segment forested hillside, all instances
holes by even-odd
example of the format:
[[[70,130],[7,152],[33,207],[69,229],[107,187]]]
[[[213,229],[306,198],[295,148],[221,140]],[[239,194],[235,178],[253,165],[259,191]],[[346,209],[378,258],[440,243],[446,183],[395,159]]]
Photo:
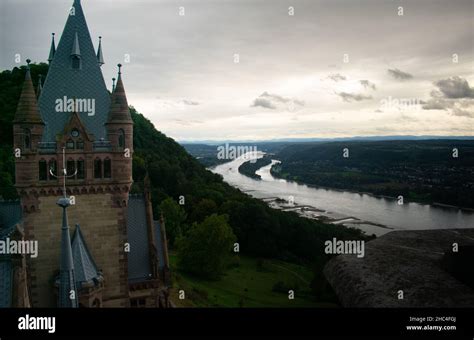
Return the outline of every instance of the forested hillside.
[[[456,206],[474,208],[474,197],[472,193],[474,189],[474,140],[401,140],[396,141],[383,141],[306,143],[289,145],[275,156],[283,163],[272,167],[272,175],[309,184],[346,190],[369,192],[375,194],[396,197],[402,195],[408,200],[430,203],[436,202]]]

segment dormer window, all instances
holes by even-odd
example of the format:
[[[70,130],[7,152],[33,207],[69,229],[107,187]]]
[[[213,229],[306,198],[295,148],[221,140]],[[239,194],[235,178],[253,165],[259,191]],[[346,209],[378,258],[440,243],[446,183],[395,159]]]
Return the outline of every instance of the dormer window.
[[[79,56],[72,56],[72,68],[75,69],[80,69],[81,67],[81,60]]]
[[[80,49],[78,35],[76,31],[75,35],[71,53],[72,68],[75,69],[80,69],[81,67],[81,54]]]

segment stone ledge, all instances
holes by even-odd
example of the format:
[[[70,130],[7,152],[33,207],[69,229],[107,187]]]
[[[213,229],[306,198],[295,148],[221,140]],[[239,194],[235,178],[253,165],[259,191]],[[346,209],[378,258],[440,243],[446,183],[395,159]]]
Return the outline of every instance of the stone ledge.
[[[365,258],[359,258],[355,255],[340,255],[330,260],[322,271],[344,307],[390,307],[394,308],[411,307],[474,307],[474,290],[459,281],[443,268],[442,259],[445,252],[451,251],[453,242],[457,242],[461,246],[474,245],[474,229],[444,229],[436,230],[393,231],[367,243],[365,247]],[[398,300],[398,290],[403,290],[404,300]]]

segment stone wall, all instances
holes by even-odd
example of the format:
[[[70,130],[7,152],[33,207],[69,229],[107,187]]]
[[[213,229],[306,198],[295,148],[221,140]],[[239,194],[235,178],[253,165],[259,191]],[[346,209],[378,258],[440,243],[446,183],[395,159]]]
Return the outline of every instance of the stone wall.
[[[125,213],[126,209],[120,202],[126,201],[127,194],[100,193],[94,194],[89,193],[84,195],[75,195],[76,204],[67,209],[71,236],[75,228],[76,223],[80,224],[82,232],[91,253],[99,269],[103,272],[104,280],[103,303],[104,307],[128,307],[127,261],[123,246],[126,239]],[[54,276],[58,273],[60,257],[62,209],[56,205],[59,196],[52,195],[37,198],[38,202],[38,209],[27,213],[25,217],[25,238],[37,240],[39,249],[38,257],[29,259],[32,299],[33,307],[51,307],[56,306],[54,294]]]

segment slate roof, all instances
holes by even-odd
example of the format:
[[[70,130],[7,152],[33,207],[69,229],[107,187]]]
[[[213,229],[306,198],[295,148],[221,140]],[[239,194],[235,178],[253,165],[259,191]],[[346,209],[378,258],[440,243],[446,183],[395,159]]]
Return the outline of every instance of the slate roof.
[[[14,119],[14,123],[43,123],[38,108],[37,101],[37,97],[33,85],[30,72],[29,66],[28,65],[26,72],[19,101],[17,107]],[[26,61],[29,63],[29,60]]]
[[[69,99],[95,99],[95,116],[88,116],[87,112],[80,112],[79,115],[88,132],[94,135],[95,140],[102,138],[107,139],[104,123],[107,121],[110,104],[110,99],[90,35],[80,1],[75,0],[73,5],[75,10],[73,15],[69,15],[65,27],[50,65],[47,76],[43,85],[42,94],[39,100],[39,107],[41,116],[45,124],[42,142],[55,142],[56,135],[61,133],[73,113],[68,112],[55,112],[56,100],[61,99],[65,96]],[[72,69],[71,52],[80,53],[81,69]]]
[[[74,266],[74,272],[76,284],[77,288],[81,288],[84,283],[96,283],[102,279],[102,275],[98,269],[96,264],[91,254],[88,249],[86,242],[82,233],[79,225],[77,225],[72,239],[72,251]]]
[[[108,118],[108,123],[132,123],[132,121],[126,96],[121,76],[121,64],[118,64],[119,69],[117,82],[113,92],[111,100],[112,102]]]
[[[54,37],[55,33],[52,33],[52,37],[50,50],[48,58],[48,62],[51,62],[53,60],[56,49]]]
[[[7,308],[11,307],[12,303],[11,299],[12,295],[12,273],[11,262],[7,260],[3,260],[0,256],[0,308]]]
[[[104,60],[102,49],[101,42],[101,37],[99,37],[99,43],[97,53],[97,59],[100,66],[101,66],[105,63]]]
[[[151,276],[148,240],[145,201],[144,197],[141,195],[130,195],[129,197],[127,213],[127,224],[128,242],[130,246],[130,250],[128,254],[128,278],[130,282],[135,282],[145,280]]]
[[[20,201],[16,200],[14,201],[0,201],[0,240],[4,240],[15,230],[15,226],[21,221],[22,213]],[[12,283],[13,279],[12,274],[12,266],[9,255],[0,255],[0,308],[6,308],[11,307],[12,301],[11,302],[12,294]]]
[[[5,229],[10,229],[20,222],[22,218],[22,211],[21,206],[19,200],[14,200],[10,201],[0,201],[0,240]]]

